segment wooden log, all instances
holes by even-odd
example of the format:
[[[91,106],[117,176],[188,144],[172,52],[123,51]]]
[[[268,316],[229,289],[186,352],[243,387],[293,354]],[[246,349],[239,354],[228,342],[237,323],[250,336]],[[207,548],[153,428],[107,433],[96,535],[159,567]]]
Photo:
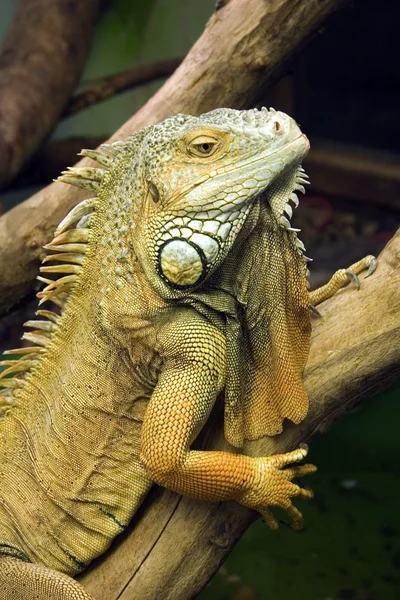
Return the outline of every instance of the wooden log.
[[[249,107],[257,98],[264,86],[274,80],[287,62],[329,15],[340,6],[344,4],[346,0],[321,0],[317,3],[313,0],[231,0],[212,16],[204,32],[175,73],[141,110],[116,132],[112,140],[123,139],[141,127],[158,122],[166,117],[180,112],[198,114],[220,106],[239,108]],[[38,270],[39,262],[43,255],[42,247],[50,240],[57,225],[69,210],[83,198],[83,194],[58,182],[49,186],[0,218],[0,263],[2,267],[2,276],[0,282],[0,315],[16,304],[30,289]],[[91,164],[87,159],[79,164]]]
[[[0,186],[4,186],[16,175],[40,143],[51,131],[57,122],[64,106],[78,81],[85,63],[95,22],[103,0],[88,0],[84,2],[77,0],[21,0],[7,35],[0,49]]]
[[[360,291],[350,287],[342,290],[333,298],[321,305],[322,319],[314,318],[311,352],[306,371],[306,385],[310,398],[310,411],[304,422],[296,426],[287,424],[282,434],[274,438],[264,438],[247,446],[246,452],[253,455],[266,455],[293,450],[300,442],[309,442],[326,431],[338,418],[361,401],[388,386],[400,378],[400,229],[379,257],[377,271],[367,280],[362,279]],[[109,552],[78,579],[97,600],[133,600],[137,598],[148,600],[186,600],[195,597],[218,568],[243,533],[256,517],[255,513],[244,508],[233,502],[209,503],[183,498],[169,491],[157,488],[150,495],[125,534],[116,541]],[[209,438],[206,445],[215,449],[226,449],[220,419],[208,424]],[[273,546],[274,537],[280,533],[265,530],[265,544]]]

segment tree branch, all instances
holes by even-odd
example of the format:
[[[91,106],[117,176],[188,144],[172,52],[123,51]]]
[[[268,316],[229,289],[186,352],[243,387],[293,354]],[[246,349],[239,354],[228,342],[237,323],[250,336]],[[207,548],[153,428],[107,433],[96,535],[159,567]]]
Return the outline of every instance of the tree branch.
[[[158,62],[148,65],[140,65],[123,72],[89,82],[85,90],[78,95],[72,98],[66,107],[62,116],[67,117],[76,113],[92,105],[105,100],[110,97],[127,90],[150,82],[158,78],[170,76],[176,69],[182,61],[182,58]]]
[[[267,438],[248,444],[247,453],[254,455],[267,455],[292,450],[301,442],[309,441],[322,434],[342,415],[364,399],[385,388],[400,378],[400,230],[379,256],[377,272],[370,278],[361,282],[361,290],[346,288],[321,306],[323,318],[314,320],[311,351],[306,371],[305,383],[310,396],[310,411],[304,422],[299,425],[287,424],[283,433],[275,438]],[[135,517],[127,532],[114,543],[110,551],[78,579],[97,600],[133,600],[137,598],[172,600],[185,600],[195,597],[224,560],[243,533],[256,517],[255,513],[233,502],[209,503],[183,498],[169,491],[156,488]],[[211,432],[207,446],[216,449],[227,449],[220,422],[206,425]],[[265,543],[273,544],[274,537],[280,533],[265,531]]]
[[[219,106],[248,107],[253,103],[267,82],[271,83],[287,61],[333,11],[343,4],[345,0],[303,0],[299,1],[287,0],[232,0],[212,16],[203,34],[180,66],[164,85],[142,109],[117,131],[112,140],[123,139],[141,127],[158,122],[168,116],[182,112],[197,114]],[[49,241],[57,225],[65,215],[84,195],[71,187],[58,183],[54,183],[0,218],[0,261],[3,270],[0,285],[0,315],[28,292],[37,273],[43,245]],[[79,164],[91,164],[87,159]]]
[[[351,198],[354,203],[361,202],[364,207],[366,203],[393,210],[400,211],[400,176],[399,155],[370,148],[363,148],[352,145],[323,140],[312,140],[312,150],[306,160],[305,167],[310,178],[312,189],[329,196]]]
[[[50,133],[79,78],[85,63],[92,31],[103,0],[87,0],[83,2],[76,0],[22,0],[0,51],[0,187],[4,185],[18,173],[23,163],[27,161],[43,138]]]

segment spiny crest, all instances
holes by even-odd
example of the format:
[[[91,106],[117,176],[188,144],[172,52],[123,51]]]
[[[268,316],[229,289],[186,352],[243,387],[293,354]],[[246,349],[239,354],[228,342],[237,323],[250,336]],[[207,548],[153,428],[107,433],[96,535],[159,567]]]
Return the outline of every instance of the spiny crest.
[[[86,167],[68,167],[67,170],[62,172],[61,176],[58,177],[57,181],[77,186],[86,190],[97,193],[101,185],[104,174],[104,168]],[[80,150],[79,156],[87,157],[97,162],[107,169],[112,166],[114,159],[126,146],[126,142],[119,142],[109,144],[102,144],[101,147],[102,152],[97,150],[87,149]]]
[[[86,167],[78,168],[72,168],[68,167],[67,171],[63,171],[61,175],[58,179],[58,181],[76,186],[92,192],[98,192],[103,178],[103,170],[99,168]]]
[[[299,239],[298,234],[301,230],[291,226],[290,220],[293,215],[293,210],[299,206],[298,192],[305,194],[305,185],[309,184],[309,179],[303,168],[299,166],[293,176],[289,172],[288,176],[293,178],[290,182],[290,186],[292,190],[288,198],[286,193],[281,194],[277,193],[271,202],[271,207],[281,227],[287,231],[297,249],[298,253],[302,256],[306,263],[313,260],[305,255],[306,250],[303,242]],[[309,277],[310,273],[306,268],[306,276]]]
[[[290,220],[293,215],[293,208],[297,208],[299,204],[299,200],[296,192],[305,193],[304,185],[309,184],[308,176],[300,165],[295,174],[293,184],[293,190],[289,197],[283,196],[281,202],[279,196],[277,196],[278,201],[275,206],[272,207],[278,219],[280,225],[293,236],[294,243],[296,246],[299,252],[304,258],[306,262],[312,261],[312,259],[304,255],[305,249],[303,242],[299,239],[297,235],[301,230],[291,226]],[[307,275],[309,274],[307,270]]]
[[[40,309],[35,313],[40,319],[27,321],[24,326],[32,330],[23,334],[22,339],[32,343],[33,345],[3,352],[11,358],[0,362],[0,367],[6,368],[0,373],[0,398],[0,418],[15,405],[19,389],[24,387],[26,377],[39,362],[59,325],[60,315],[74,287],[78,280],[90,239],[90,222],[92,214],[96,211],[98,199],[96,197],[84,200],[72,209],[57,227],[53,241],[44,248],[51,252],[44,258],[40,271],[41,275],[36,278],[46,285],[37,295],[39,299],[39,306],[48,301],[56,305],[55,311]],[[99,191],[105,169],[85,167],[66,170],[57,180],[92,191]],[[105,145],[101,148],[111,156],[92,150],[82,150],[81,155],[89,157],[105,167],[110,167],[113,161],[113,155],[120,151],[117,144]],[[54,279],[49,279],[54,275],[58,277]]]

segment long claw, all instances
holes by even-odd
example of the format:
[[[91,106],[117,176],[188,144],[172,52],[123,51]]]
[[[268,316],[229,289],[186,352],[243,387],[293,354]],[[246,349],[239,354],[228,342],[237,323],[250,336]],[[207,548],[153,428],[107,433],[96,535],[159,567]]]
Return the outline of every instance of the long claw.
[[[373,274],[376,269],[377,265],[377,259],[374,257],[372,257],[371,260],[368,270],[365,276],[365,278],[366,278]]]
[[[360,282],[358,275],[364,271],[367,271],[365,277],[369,276],[375,271],[377,264],[377,259],[372,255],[368,255],[352,265],[347,269],[340,269],[334,273],[328,283],[313,291],[309,295],[310,302],[309,306],[312,311],[315,312],[313,307],[330,298],[346,284],[350,282],[354,283],[357,289],[360,289]]]
[[[357,275],[353,272],[349,270],[345,270],[345,272],[350,282],[354,282],[358,291],[360,288],[360,281]]]
[[[315,305],[311,304],[309,304],[309,308],[311,312],[320,318],[322,318],[322,314],[320,312],[316,307]]]

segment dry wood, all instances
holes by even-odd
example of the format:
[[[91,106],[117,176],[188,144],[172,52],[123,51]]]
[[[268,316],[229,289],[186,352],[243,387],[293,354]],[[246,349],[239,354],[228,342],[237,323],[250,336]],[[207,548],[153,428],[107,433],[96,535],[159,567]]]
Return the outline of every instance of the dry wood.
[[[325,431],[344,413],[361,401],[388,386],[400,378],[400,230],[380,255],[376,273],[367,280],[362,280],[360,291],[349,288],[343,289],[332,299],[321,305],[322,319],[314,319],[311,354],[306,371],[306,384],[310,397],[310,411],[305,421],[297,426],[288,424],[283,434],[274,438],[265,438],[249,445],[247,452],[254,455],[263,455],[292,450],[301,442],[308,442]],[[115,543],[110,552],[79,578],[97,600],[132,600],[139,598],[146,600],[185,600],[195,597],[216,570],[245,530],[255,519],[256,514],[234,503],[208,503],[183,498],[169,491],[157,489],[148,499],[126,533]],[[212,432],[207,446],[220,449],[225,447],[219,419],[210,428]],[[277,533],[265,530],[265,545],[272,544]]]
[[[229,106],[239,108],[250,106],[267,82],[271,83],[286,62],[333,11],[343,4],[344,0],[280,0],[231,0],[228,4],[216,12],[210,20],[204,32],[175,73],[142,109],[114,134],[113,139],[123,139],[141,127],[158,122],[167,116],[182,112],[197,114],[219,106]],[[57,225],[65,215],[84,196],[76,190],[59,183],[54,183],[0,218],[0,263],[2,267],[2,275],[0,283],[0,314],[4,313],[28,292],[37,273],[43,245],[49,241]]]
[[[76,113],[92,105],[100,102],[110,97],[122,92],[155,80],[162,77],[166,77],[172,74],[183,60],[181,59],[173,59],[154,63],[149,65],[138,65],[129,70],[89,82],[83,92],[73,97],[66,107],[62,116],[66,117]]]
[[[28,159],[44,137],[48,135],[56,123],[63,108],[78,80],[85,63],[93,27],[103,0],[51,0],[22,0],[18,8],[8,33],[0,49],[0,184],[1,187],[13,178]]]
[[[359,202],[372,204],[399,210],[400,206],[400,170],[399,155],[370,149],[360,148],[348,145],[323,141],[312,141],[312,150],[306,160],[305,167],[311,180],[311,188],[316,192],[336,197],[349,198]]]

